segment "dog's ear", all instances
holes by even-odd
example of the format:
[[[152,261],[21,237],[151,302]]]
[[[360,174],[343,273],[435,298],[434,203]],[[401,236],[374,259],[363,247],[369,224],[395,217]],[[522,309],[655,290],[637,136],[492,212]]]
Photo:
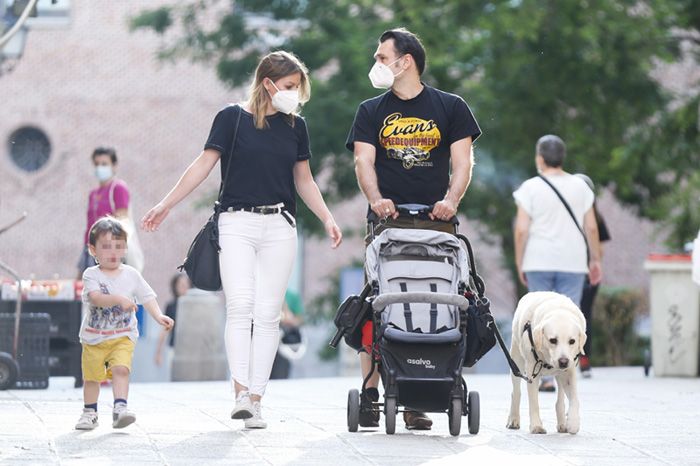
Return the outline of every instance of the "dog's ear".
[[[540,324],[536,326],[533,330],[533,340],[535,344],[535,350],[541,350],[545,348],[544,324],[540,322]]]
[[[587,340],[587,335],[585,331],[585,327],[582,329],[580,329],[579,334],[579,346],[578,350],[581,355],[585,355],[584,346]]]

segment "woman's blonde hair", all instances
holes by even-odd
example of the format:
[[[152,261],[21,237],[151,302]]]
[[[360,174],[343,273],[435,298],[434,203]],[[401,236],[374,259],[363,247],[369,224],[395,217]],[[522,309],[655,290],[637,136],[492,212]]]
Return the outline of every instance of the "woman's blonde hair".
[[[298,57],[291,53],[284,51],[277,51],[270,53],[261,59],[256,69],[255,76],[249,90],[249,99],[247,103],[253,115],[256,129],[261,129],[265,128],[267,124],[265,117],[267,105],[271,98],[268,92],[263,85],[263,81],[268,78],[274,82],[284,77],[297,73],[301,74],[301,81],[299,91],[300,104],[303,104],[309,100],[310,96],[310,82],[308,74],[308,70]],[[294,112],[290,116],[289,122],[293,125],[294,119]]]

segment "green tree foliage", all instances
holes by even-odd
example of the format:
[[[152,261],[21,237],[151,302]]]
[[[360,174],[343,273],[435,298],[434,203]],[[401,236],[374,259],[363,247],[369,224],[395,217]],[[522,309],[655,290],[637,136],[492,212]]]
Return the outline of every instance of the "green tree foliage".
[[[343,146],[358,103],[377,94],[366,79],[380,33],[392,27],[404,26],[421,36],[428,54],[428,67],[423,78],[429,84],[465,97],[485,133],[475,144],[476,164],[473,181],[460,208],[469,217],[485,222],[504,247],[509,266],[512,262],[512,220],[515,210],[511,193],[525,179],[534,175],[534,144],[541,135],[554,132],[566,140],[570,157],[565,164],[570,172],[587,172],[599,185],[613,186],[620,200],[639,206],[642,215],[659,216],[658,201],[670,193],[691,166],[698,166],[697,111],[679,115],[666,113],[668,97],[650,76],[655,61],[675,58],[678,39],[672,33],[674,25],[690,25],[695,2],[608,0],[497,0],[493,1],[341,0],[330,2],[315,0],[246,0],[213,2],[204,1],[143,12],[133,20],[132,27],[149,26],[161,33],[171,24],[176,26],[176,39],[167,38],[159,55],[166,57],[188,56],[215,64],[219,79],[234,87],[248,82],[260,54],[279,47],[298,53],[313,72],[312,100],[303,108],[310,130],[313,151],[312,168],[333,171],[327,194],[334,201],[358,193],[351,156]],[[669,159],[667,141],[676,147],[674,136],[684,136],[684,145]],[[202,25],[214,10],[217,23],[208,29]],[[652,125],[657,138],[647,130]]]

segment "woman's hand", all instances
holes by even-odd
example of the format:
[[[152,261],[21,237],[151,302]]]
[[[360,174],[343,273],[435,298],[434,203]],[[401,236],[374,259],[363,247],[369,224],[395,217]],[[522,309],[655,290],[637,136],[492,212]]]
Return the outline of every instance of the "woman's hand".
[[[152,232],[157,230],[160,225],[165,219],[168,215],[170,209],[163,204],[159,203],[152,208],[145,214],[141,220],[141,227],[144,231],[148,232]]]
[[[332,241],[331,247],[334,249],[338,247],[342,241],[342,233],[340,229],[333,219],[330,219],[324,222],[324,227],[328,235]]]

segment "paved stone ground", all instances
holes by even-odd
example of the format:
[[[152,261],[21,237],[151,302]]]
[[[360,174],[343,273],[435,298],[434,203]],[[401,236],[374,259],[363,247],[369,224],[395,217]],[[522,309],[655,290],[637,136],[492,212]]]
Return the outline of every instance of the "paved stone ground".
[[[469,389],[481,392],[481,429],[478,435],[468,435],[464,418],[462,435],[455,438],[448,435],[447,414],[433,414],[435,422],[432,432],[406,431],[397,417],[397,433],[391,437],[380,430],[351,433],[346,431],[345,409],[347,389],[359,386],[359,380],[347,378],[272,380],[266,396],[263,413],[270,425],[267,430],[250,431],[228,417],[232,404],[227,382],[135,383],[131,385],[130,406],[137,415],[137,422],[123,430],[113,430],[110,421],[112,396],[108,387],[103,389],[100,402],[101,425],[91,433],[72,430],[81,410],[81,390],[72,388],[72,378],[52,378],[48,390],[17,390],[0,392],[0,465],[59,464],[69,465],[150,464],[186,465],[199,464],[373,464],[406,466],[416,464],[530,464],[540,466],[553,464],[594,465],[700,464],[700,378],[645,378],[641,368],[596,368],[592,379],[579,381],[583,425],[578,435],[555,433],[554,394],[541,394],[542,418],[550,434],[532,435],[525,430],[513,431],[505,428],[510,395],[510,380],[506,374],[466,374]],[[521,406],[523,424],[528,424],[526,405]]]

